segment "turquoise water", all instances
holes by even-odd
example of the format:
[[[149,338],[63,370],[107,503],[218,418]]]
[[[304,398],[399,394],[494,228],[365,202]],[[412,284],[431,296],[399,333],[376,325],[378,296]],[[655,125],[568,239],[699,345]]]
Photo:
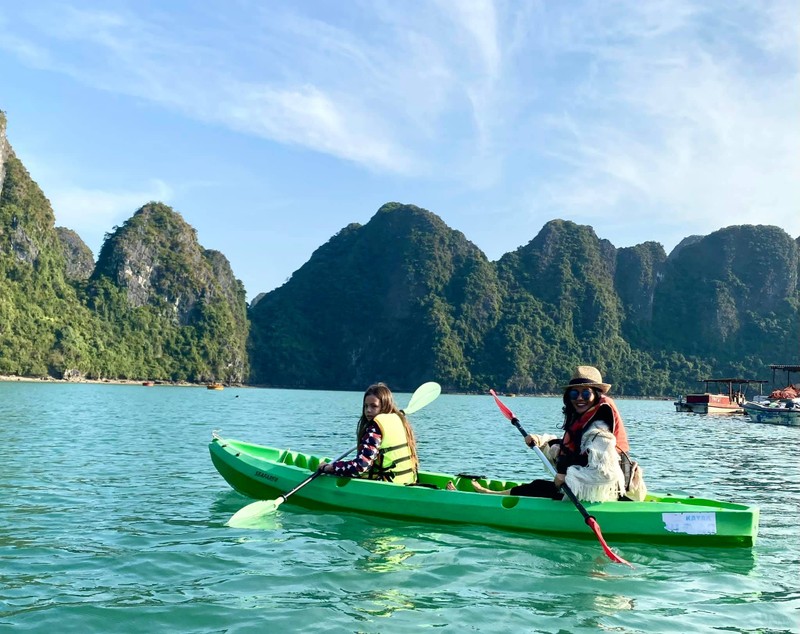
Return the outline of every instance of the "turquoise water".
[[[760,536],[755,549],[668,548],[643,544],[612,544],[635,568],[611,564],[595,541],[560,540],[467,526],[447,526],[304,510],[285,503],[261,531],[226,528],[227,519],[250,500],[233,492],[212,467],[206,447],[215,428],[227,437],[338,456],[352,443],[361,394],[307,391],[50,384],[0,382],[0,423],[5,449],[0,470],[0,631],[52,632],[405,632],[424,627],[446,632],[798,632],[800,612],[800,545],[797,510],[800,505],[800,474],[796,453],[800,429],[751,423],[747,418],[676,413],[670,401],[619,401],[636,458],[643,464],[650,490],[677,491],[761,506]],[[541,477],[540,464],[487,396],[443,396],[413,417],[424,469],[448,472],[478,472],[510,479]],[[560,402],[550,398],[505,398],[529,432],[558,432]]]

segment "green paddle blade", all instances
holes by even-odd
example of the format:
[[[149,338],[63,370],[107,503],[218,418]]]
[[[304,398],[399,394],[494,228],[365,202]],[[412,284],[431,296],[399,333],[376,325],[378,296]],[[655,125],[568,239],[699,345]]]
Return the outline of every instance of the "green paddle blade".
[[[283,496],[275,500],[262,500],[249,504],[238,511],[228,520],[227,525],[236,528],[243,528],[250,527],[258,523],[266,516],[275,512],[280,505],[284,500]]]
[[[435,382],[427,382],[420,386],[413,394],[406,408],[403,410],[405,414],[411,414],[426,406],[436,399],[441,394],[441,386]]]

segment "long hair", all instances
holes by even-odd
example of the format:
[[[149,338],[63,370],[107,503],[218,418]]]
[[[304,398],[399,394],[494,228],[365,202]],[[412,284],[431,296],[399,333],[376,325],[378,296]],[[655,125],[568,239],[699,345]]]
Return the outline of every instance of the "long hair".
[[[357,442],[360,442],[363,435],[369,422],[364,413],[364,403],[367,396],[374,396],[378,398],[380,406],[380,414],[387,414],[391,413],[399,416],[403,424],[411,456],[412,467],[416,474],[419,465],[416,447],[416,441],[414,431],[404,413],[397,406],[394,400],[391,390],[383,383],[376,383],[368,387],[364,394],[362,401],[362,413],[357,425]]]

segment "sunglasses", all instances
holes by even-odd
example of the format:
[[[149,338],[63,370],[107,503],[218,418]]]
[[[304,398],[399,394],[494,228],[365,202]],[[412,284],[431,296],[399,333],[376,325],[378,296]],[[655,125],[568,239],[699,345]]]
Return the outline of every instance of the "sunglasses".
[[[568,393],[570,400],[577,400],[580,394],[583,400],[589,400],[594,392],[590,389],[584,389],[580,391],[576,389],[571,389]]]

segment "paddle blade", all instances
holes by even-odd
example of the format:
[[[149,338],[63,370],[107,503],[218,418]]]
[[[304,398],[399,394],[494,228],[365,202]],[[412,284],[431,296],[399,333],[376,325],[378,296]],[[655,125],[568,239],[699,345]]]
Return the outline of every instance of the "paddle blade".
[[[280,505],[284,500],[283,496],[273,500],[261,500],[250,504],[237,511],[228,521],[225,525],[236,528],[242,528],[251,527],[256,524],[266,516],[275,512]]]
[[[428,382],[421,385],[413,394],[407,406],[403,411],[407,415],[416,412],[429,404],[437,398],[441,392],[441,386],[435,382]]]
[[[613,562],[627,565],[633,568],[632,564],[622,558],[612,551],[604,539],[600,530],[599,524],[597,522],[594,517],[589,516],[586,520],[586,524],[590,527],[595,534],[603,549],[608,558],[612,560]]]
[[[499,398],[493,389],[490,389],[490,393],[493,397],[498,407],[506,418],[511,421],[514,417],[514,415],[512,412]]]

